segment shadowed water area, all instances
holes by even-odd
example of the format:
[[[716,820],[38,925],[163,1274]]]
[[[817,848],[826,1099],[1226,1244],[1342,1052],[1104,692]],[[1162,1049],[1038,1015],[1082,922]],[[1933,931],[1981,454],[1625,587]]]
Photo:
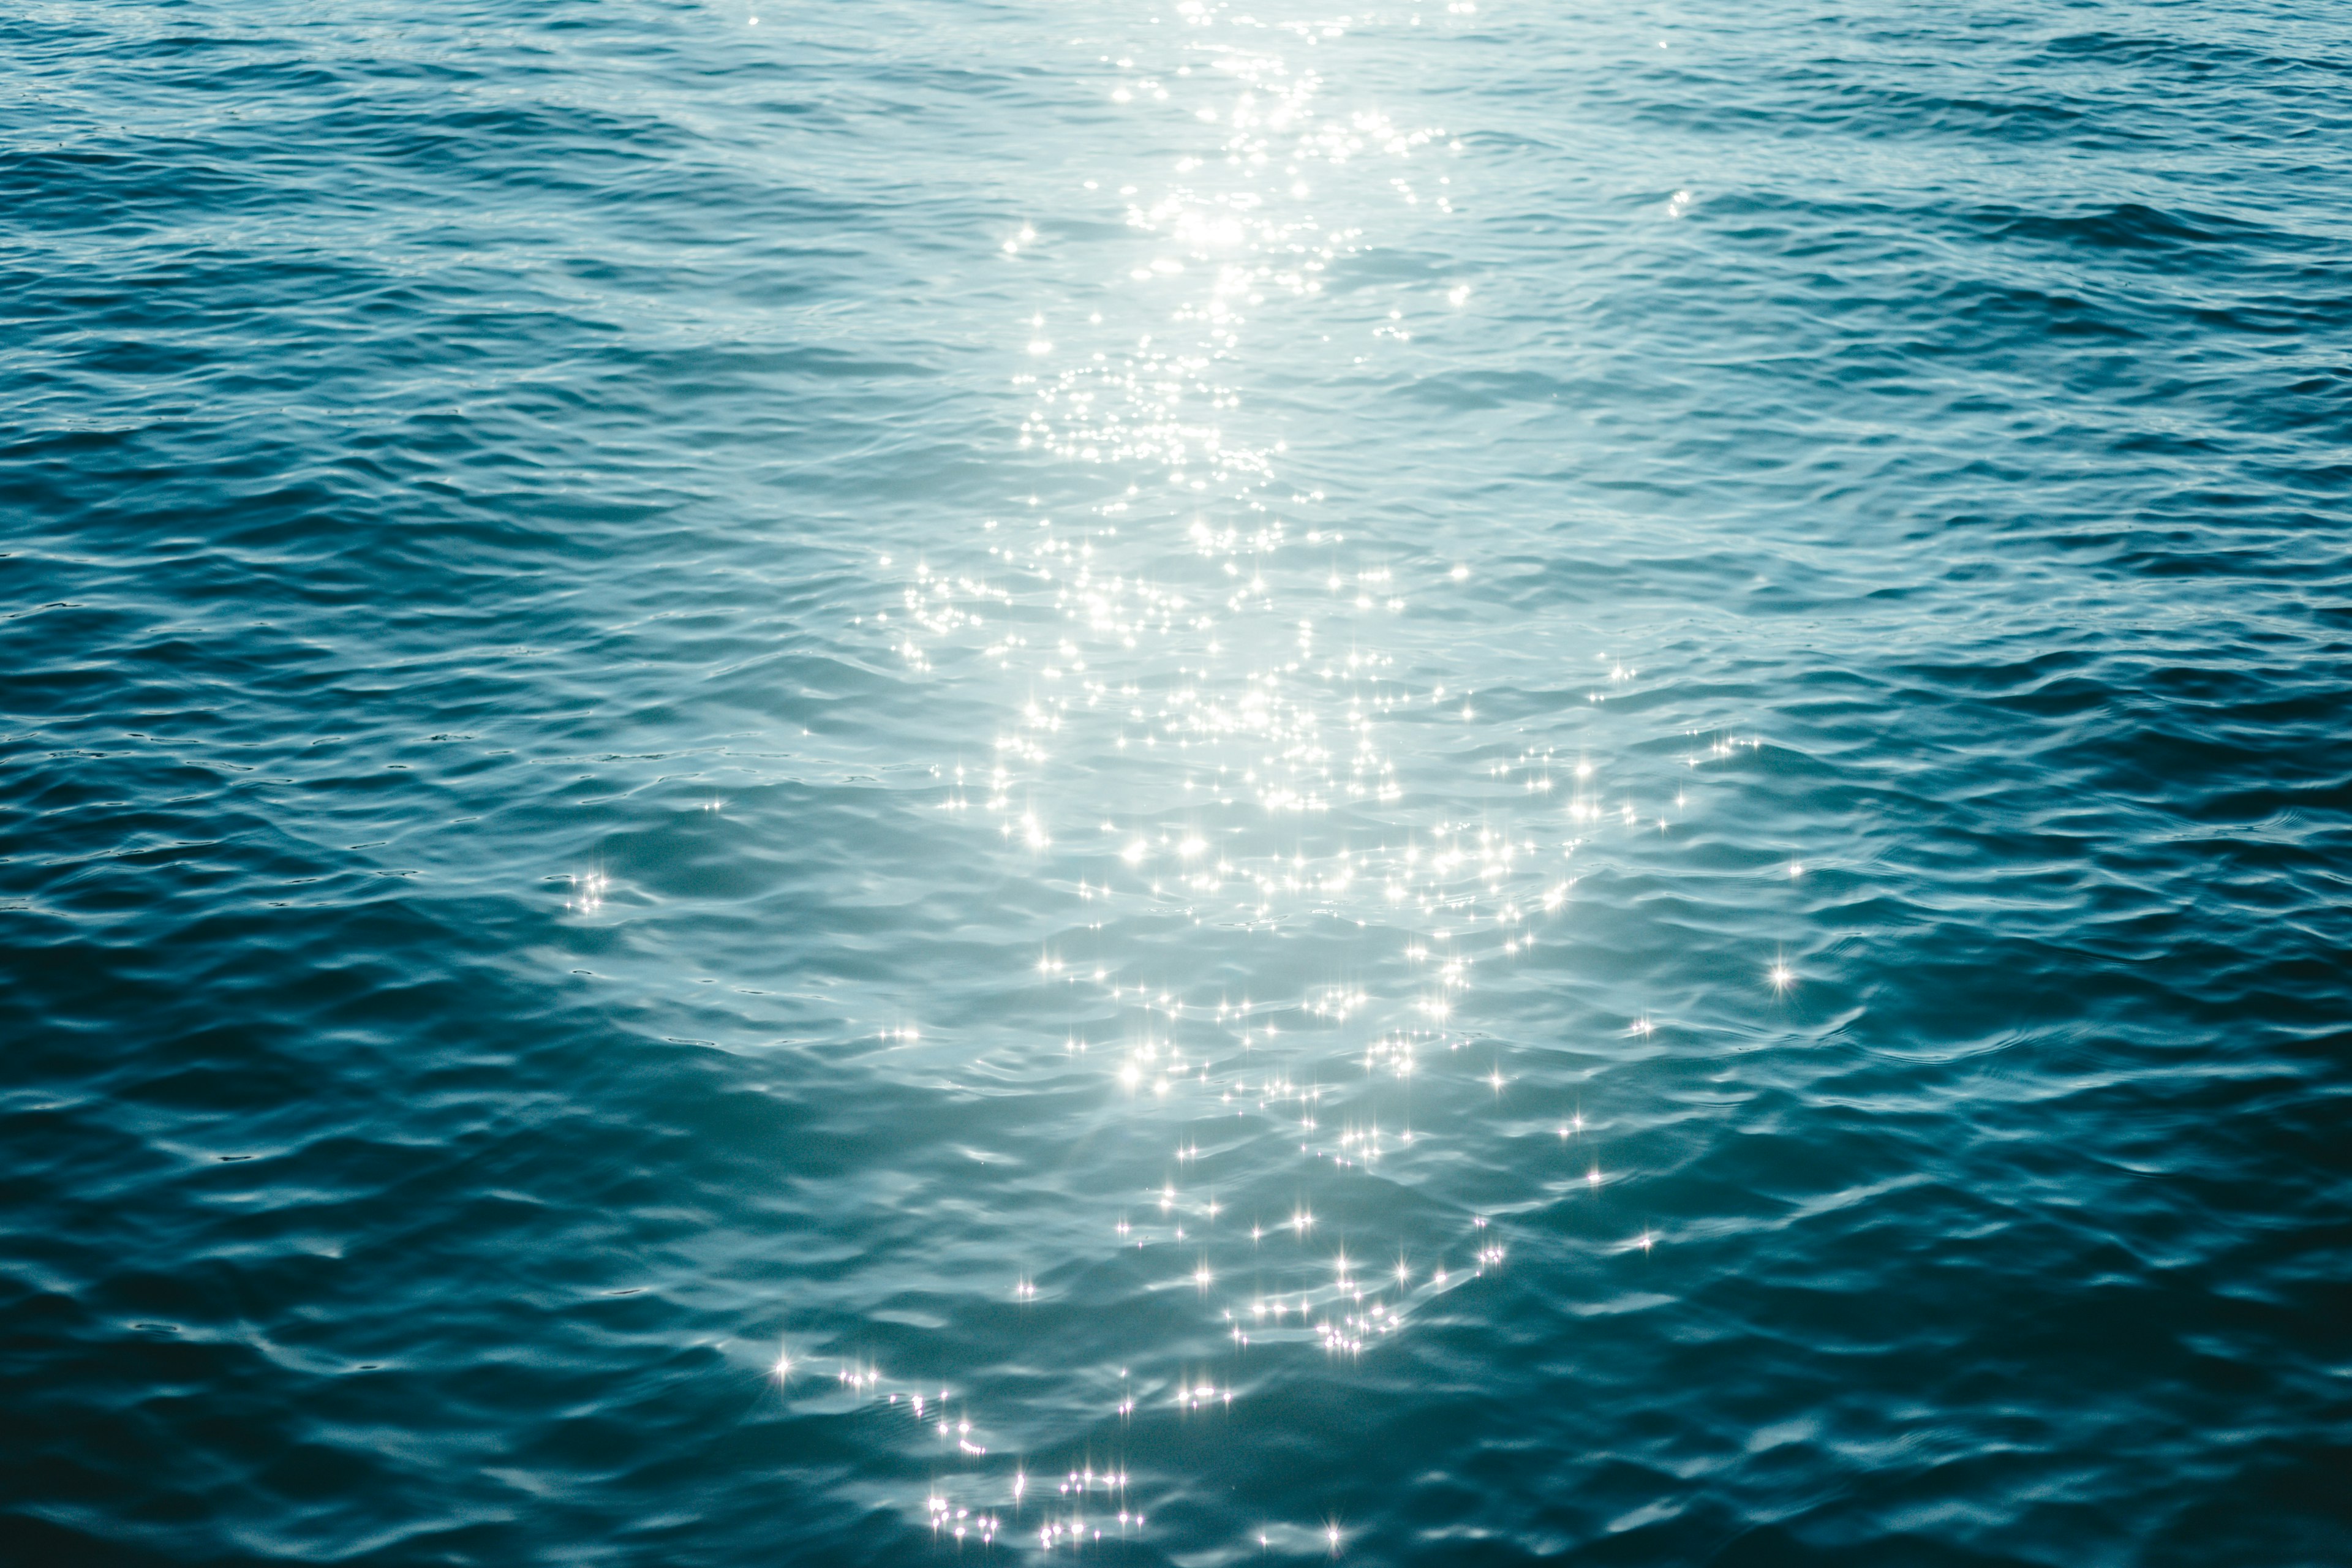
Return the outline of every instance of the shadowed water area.
[[[21,4],[0,28],[0,1559],[33,1564],[719,1564],[1086,1559],[1937,1568],[2340,1564],[2352,1551],[2352,14],[2337,4],[1393,4],[1346,14],[1290,0],[878,0],[873,4]]]

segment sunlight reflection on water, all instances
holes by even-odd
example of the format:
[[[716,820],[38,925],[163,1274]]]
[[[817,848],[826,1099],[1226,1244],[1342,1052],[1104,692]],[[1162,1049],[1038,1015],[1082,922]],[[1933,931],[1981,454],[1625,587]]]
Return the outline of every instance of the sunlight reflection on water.
[[[1191,3],[1182,39],[1138,41],[1079,68],[1127,117],[1134,141],[1191,142],[1171,164],[1141,158],[1064,195],[1091,207],[1107,186],[1122,197],[1129,246],[1080,303],[1052,288],[1012,332],[1019,448],[1059,463],[1072,486],[1053,501],[1025,492],[905,581],[900,655],[918,672],[975,658],[994,666],[1018,725],[996,736],[988,763],[941,760],[945,811],[982,813],[1035,881],[1075,899],[1081,912],[1037,959],[1038,984],[1069,990],[1073,1025],[1046,1048],[1094,1063],[1103,1089],[1127,1104],[1132,1136],[1164,1140],[1171,1175],[1155,1194],[1103,1204],[1103,1246],[1164,1257],[1164,1287],[1188,1289],[1237,1359],[1213,1373],[1139,1343],[1128,1366],[1088,1373],[1110,1415],[1213,1413],[1304,1366],[1252,1361],[1251,1350],[1296,1343],[1349,1359],[1409,1328],[1415,1313],[1504,1266],[1509,1250],[1487,1215],[1391,1217],[1378,1267],[1315,1235],[1307,1200],[1286,1215],[1264,1206],[1286,1167],[1300,1194],[1375,1171],[1397,1184],[1454,1130],[1416,1121],[1412,1082],[1432,1070],[1485,1083],[1499,1108],[1510,1083],[1491,1051],[1468,1060],[1475,972],[1559,943],[1580,849],[1600,834],[1669,833],[1687,803],[1650,816],[1611,796],[1596,763],[1484,731],[1466,684],[1400,668],[1388,630],[1422,596],[1462,592],[1473,570],[1379,543],[1332,513],[1324,491],[1284,479],[1292,443],[1259,390],[1272,379],[1346,377],[1361,358],[1290,319],[1318,302],[1331,266],[1381,243],[1383,215],[1426,203],[1446,216],[1465,148],[1441,127],[1356,103],[1295,52],[1342,26],[1312,19],[1274,26]],[[1024,1501],[1028,1458],[993,1462],[961,1408],[927,1429],[968,1461],[908,1506],[937,1532],[990,1540]],[[1067,1510],[1007,1534],[1051,1549],[1145,1528],[1148,1515],[1082,1464],[1060,1488]],[[1266,946],[1306,925],[1346,932],[1345,957],[1321,980],[1235,965],[1230,934]],[[1470,728],[1477,788],[1406,788]],[[843,1386],[926,1422],[923,1397],[845,1363]],[[1001,245],[1008,266],[1052,246],[1051,197]],[[1591,1191],[1604,1184],[1579,1116],[1560,1131]],[[1028,1304],[1055,1259],[1008,1266],[1003,1290]],[[1194,1171],[1206,1150],[1242,1178],[1226,1198]],[[1473,285],[1440,279],[1432,308],[1464,309]],[[1604,656],[1591,702],[1636,673]],[[1370,336],[1408,342],[1413,326],[1392,308]],[[1722,740],[1693,743],[1692,769],[1731,750]],[[1617,1250],[1646,1252],[1656,1238],[1646,1227]],[[1118,1028],[1087,1037],[1107,1003]],[[1344,430],[1303,434],[1345,449]],[[1254,341],[1272,316],[1279,348]]]

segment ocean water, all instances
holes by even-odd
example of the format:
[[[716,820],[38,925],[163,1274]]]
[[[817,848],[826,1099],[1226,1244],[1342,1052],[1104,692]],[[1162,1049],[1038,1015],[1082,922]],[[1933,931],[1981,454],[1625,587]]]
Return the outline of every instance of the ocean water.
[[[2352,11],[2337,4],[1307,4],[1307,0],[31,3],[0,16],[0,1559],[21,1564],[699,1564],[998,1562],[1925,1565],[2344,1564],[2352,1538]]]

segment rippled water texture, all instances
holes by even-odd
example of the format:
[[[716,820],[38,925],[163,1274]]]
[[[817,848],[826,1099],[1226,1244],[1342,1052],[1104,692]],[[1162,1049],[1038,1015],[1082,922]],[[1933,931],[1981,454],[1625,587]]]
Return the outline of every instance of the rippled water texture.
[[[0,942],[1,1559],[34,1563],[719,1564],[1009,1560],[1769,1565],[2319,1565],[2352,1562],[2351,835],[2352,15],[2342,5],[1446,3],[1339,14],[1287,0],[20,5],[0,20]]]

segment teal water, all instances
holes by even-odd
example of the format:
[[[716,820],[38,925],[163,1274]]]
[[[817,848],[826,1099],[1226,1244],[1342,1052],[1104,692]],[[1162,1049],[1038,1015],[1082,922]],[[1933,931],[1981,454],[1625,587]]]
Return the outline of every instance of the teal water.
[[[20,5],[0,18],[0,1559],[23,1563],[685,1564],[1016,1561],[1837,1565],[2339,1564],[2352,1555],[2352,32],[2340,5],[1420,5],[1342,13],[1277,0],[380,5]]]

